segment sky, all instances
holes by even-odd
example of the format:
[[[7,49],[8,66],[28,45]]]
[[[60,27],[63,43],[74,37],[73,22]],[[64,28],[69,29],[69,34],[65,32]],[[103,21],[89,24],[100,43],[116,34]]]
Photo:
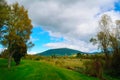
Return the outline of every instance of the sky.
[[[106,14],[110,16],[113,20],[114,21],[118,19],[120,19],[120,0],[5,0],[9,3],[7,4],[11,4],[17,2],[21,5],[22,5],[28,10],[28,14],[30,18],[32,21],[33,27],[31,37],[31,39],[30,39],[35,45],[34,47],[28,50],[29,55],[30,54],[33,54],[41,52],[49,49],[58,48],[69,48],[79,50],[85,52],[93,52],[97,50],[97,46],[93,45],[89,42],[90,38],[94,37],[95,36],[97,31],[98,31],[98,22],[103,14]]]

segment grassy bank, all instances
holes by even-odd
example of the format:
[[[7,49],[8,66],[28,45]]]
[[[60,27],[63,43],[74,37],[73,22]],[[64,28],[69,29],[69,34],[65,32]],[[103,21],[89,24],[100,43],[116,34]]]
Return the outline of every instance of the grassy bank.
[[[86,75],[82,74],[69,70],[62,68],[57,67],[43,62],[28,60],[23,60],[19,66],[15,66],[14,62],[13,64],[12,62],[12,67],[9,71],[6,67],[7,67],[7,60],[4,59],[0,59],[0,80],[99,80],[99,79],[92,77],[90,77]]]

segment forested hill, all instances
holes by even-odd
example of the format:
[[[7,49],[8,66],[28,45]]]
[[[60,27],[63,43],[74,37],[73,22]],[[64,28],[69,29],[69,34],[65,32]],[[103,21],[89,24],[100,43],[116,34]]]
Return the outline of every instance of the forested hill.
[[[82,52],[77,50],[66,48],[58,48],[56,49],[51,49],[37,54],[37,55],[48,56],[55,55],[59,56],[63,56],[68,55],[68,56],[78,53],[84,53]]]

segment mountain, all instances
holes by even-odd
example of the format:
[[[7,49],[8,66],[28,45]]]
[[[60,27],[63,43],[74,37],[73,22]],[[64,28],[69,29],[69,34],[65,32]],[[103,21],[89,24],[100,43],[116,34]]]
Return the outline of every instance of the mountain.
[[[82,52],[77,50],[66,48],[58,48],[56,49],[51,49],[37,54],[37,55],[48,56],[55,55],[59,56],[63,56],[68,55],[68,56],[78,53],[84,53]]]

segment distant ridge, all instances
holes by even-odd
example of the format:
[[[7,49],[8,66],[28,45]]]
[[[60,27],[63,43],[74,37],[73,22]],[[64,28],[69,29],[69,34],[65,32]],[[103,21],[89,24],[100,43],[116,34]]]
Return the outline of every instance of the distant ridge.
[[[46,51],[39,53],[36,55],[48,56],[55,55],[59,56],[63,56],[68,55],[68,56],[78,53],[84,53],[82,52],[77,50],[66,48],[59,48],[55,49],[50,49]]]

